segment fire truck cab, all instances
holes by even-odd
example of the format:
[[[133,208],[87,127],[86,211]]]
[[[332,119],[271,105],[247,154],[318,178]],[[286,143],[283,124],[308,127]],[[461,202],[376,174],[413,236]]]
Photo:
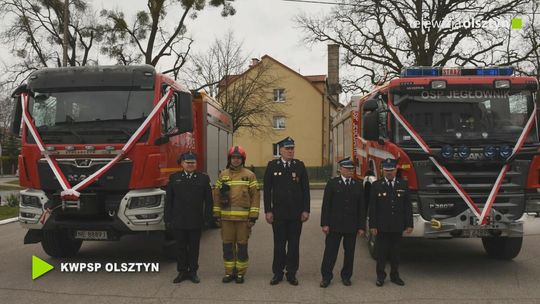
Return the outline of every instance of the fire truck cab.
[[[474,68],[413,67],[404,69],[401,75],[360,98],[354,99],[334,121],[333,132],[335,159],[351,154],[356,164],[356,177],[363,181],[367,192],[371,183],[382,176],[381,161],[388,157],[398,160],[398,175],[408,182],[414,215],[414,230],[411,236],[427,238],[452,238],[465,237],[480,238],[487,253],[494,258],[511,259],[518,255],[525,235],[540,234],[540,164],[537,102],[538,82],[534,77],[514,76],[512,67]],[[372,254],[376,239],[368,234],[369,247]]]
[[[54,257],[75,256],[84,240],[117,240],[125,234],[138,233],[165,232],[163,218],[165,187],[170,174],[180,170],[177,161],[179,154],[186,151],[194,151],[198,156],[198,170],[206,172],[215,180],[219,168],[225,166],[227,146],[231,144],[232,123],[229,115],[221,109],[217,103],[203,93],[191,92],[169,77],[156,72],[153,66],[107,66],[52,68],[35,71],[29,77],[28,81],[14,92],[15,106],[13,133],[21,136],[22,147],[18,162],[20,185],[26,188],[21,193],[19,221],[28,231],[24,243],[41,243],[46,253]]]

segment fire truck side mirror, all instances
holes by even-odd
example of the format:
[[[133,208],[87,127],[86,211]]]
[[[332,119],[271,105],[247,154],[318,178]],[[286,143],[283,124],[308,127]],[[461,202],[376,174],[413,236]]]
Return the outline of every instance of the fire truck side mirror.
[[[364,113],[374,111],[378,109],[378,100],[376,99],[369,99],[364,103],[363,108]]]
[[[13,98],[14,102],[14,106],[12,115],[12,119],[11,123],[10,130],[13,136],[19,137],[20,136],[20,132],[22,120],[22,113],[21,94],[27,90],[27,88],[26,84],[20,86],[12,93],[11,97]]]
[[[379,138],[379,127],[378,112],[376,111],[371,111],[373,112],[366,113],[363,118],[363,138],[366,140],[377,141]]]
[[[178,96],[176,106],[176,122],[179,134],[187,132],[193,132],[193,116],[192,99],[192,95],[188,92],[176,92],[177,96]]]

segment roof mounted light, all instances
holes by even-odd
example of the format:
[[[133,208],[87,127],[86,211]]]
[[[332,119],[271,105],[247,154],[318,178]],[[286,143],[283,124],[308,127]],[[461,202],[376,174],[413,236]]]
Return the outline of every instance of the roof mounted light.
[[[489,68],[478,68],[477,71],[477,75],[480,76],[509,76],[513,75],[513,68],[511,67],[491,67]]]
[[[454,67],[408,67],[402,69],[401,76],[404,77],[422,77],[445,76],[512,76],[514,72],[513,67],[472,67],[468,68]]]
[[[440,68],[436,67],[408,67],[410,68],[406,68],[402,69],[401,76],[404,77],[410,77],[431,76],[440,76]]]

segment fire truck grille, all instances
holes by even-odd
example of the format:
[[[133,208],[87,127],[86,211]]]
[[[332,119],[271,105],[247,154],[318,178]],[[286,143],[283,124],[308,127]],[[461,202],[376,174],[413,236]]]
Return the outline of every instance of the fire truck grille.
[[[433,163],[429,160],[417,160],[413,162],[417,178],[418,184],[419,206],[424,219],[454,217],[469,208],[466,203]],[[462,162],[448,162],[443,164],[461,185],[478,207],[482,209],[488,197],[503,166],[503,162],[484,162],[480,161],[472,162],[460,161]],[[524,210],[525,189],[527,180],[527,174],[530,162],[529,160],[515,160],[506,174],[494,204],[493,208],[513,219],[519,218]]]
[[[80,208],[62,208],[62,203],[59,192],[49,195],[48,196],[52,208],[57,207],[54,212],[55,212],[57,221],[68,220],[78,220],[82,221],[89,220],[89,221],[96,220],[113,220],[110,215],[117,212],[121,201],[125,194],[121,193],[81,193],[80,200]]]
[[[129,184],[132,168],[132,161],[128,159],[124,159],[113,166],[97,180],[86,188],[86,190],[98,192],[105,191],[121,191],[129,188]],[[112,159],[84,158],[74,158],[72,159],[58,159],[58,165],[69,183],[73,186],[79,183],[108,163]],[[38,161],[38,172],[42,189],[47,192],[54,192],[62,188],[45,159]]]

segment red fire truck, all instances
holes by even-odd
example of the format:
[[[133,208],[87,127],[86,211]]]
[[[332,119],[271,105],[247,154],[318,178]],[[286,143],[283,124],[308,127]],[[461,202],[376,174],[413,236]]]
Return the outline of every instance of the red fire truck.
[[[408,182],[414,214],[414,226],[413,237],[436,238],[449,238],[470,237],[480,238],[488,255],[502,259],[511,259],[518,255],[522,245],[523,235],[540,234],[540,146],[537,117],[537,103],[538,81],[532,77],[514,76],[511,67],[469,68],[411,67],[403,70],[401,76],[381,85],[365,96],[354,99],[334,118],[332,138],[335,160],[351,154],[356,164],[356,177],[364,182],[367,192],[372,181],[382,176],[381,161],[386,158],[398,159],[398,175]],[[368,236],[370,250],[372,254],[376,238]]]
[[[179,170],[177,160],[179,153],[190,150],[197,153],[199,170],[207,172],[214,181],[220,168],[225,167],[227,147],[232,143],[232,128],[230,116],[204,93],[192,93],[166,75],[157,73],[151,65],[137,66],[107,66],[39,69],[30,75],[28,81],[13,93],[16,103],[13,127],[13,133],[21,135],[22,146],[18,164],[20,184],[27,189],[21,191],[19,222],[28,230],[24,243],[41,243],[46,253],[54,257],[68,257],[78,253],[83,240],[118,240],[122,235],[140,232],[164,232],[163,214],[165,186],[171,173]]]

